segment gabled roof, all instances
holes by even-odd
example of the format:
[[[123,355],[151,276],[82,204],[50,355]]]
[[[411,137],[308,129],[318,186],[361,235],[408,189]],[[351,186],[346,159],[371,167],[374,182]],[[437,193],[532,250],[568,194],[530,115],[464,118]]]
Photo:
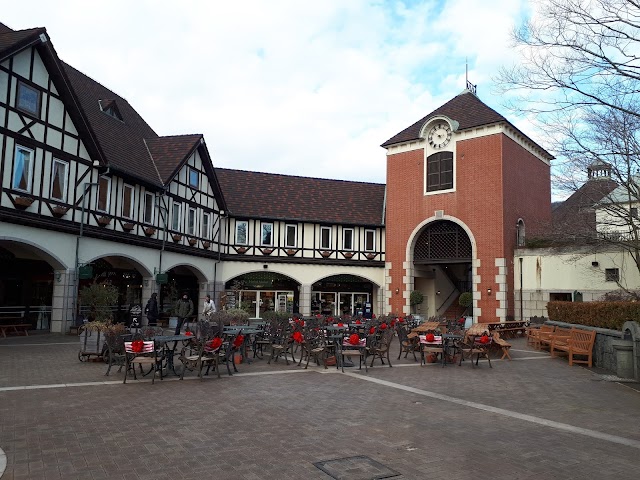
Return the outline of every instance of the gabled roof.
[[[439,115],[446,116],[458,122],[459,126],[458,130],[462,130],[500,122],[507,122],[506,118],[501,115],[481,101],[478,97],[466,89],[461,93],[427,115],[417,122],[392,137],[380,146],[385,147],[395,144],[419,139],[421,128],[429,118]]]
[[[4,59],[7,56],[11,55],[32,43],[39,40],[39,35],[47,31],[43,28],[35,28],[17,31],[16,32],[0,22],[0,61]]]
[[[203,137],[199,134],[193,134],[191,135],[165,136],[146,140],[147,147],[156,166],[161,179],[164,184],[168,183],[171,180],[182,163],[200,143]]]
[[[380,184],[293,176],[218,168],[214,168],[227,203],[229,213],[238,217],[248,217],[275,220],[283,220],[375,226],[381,226],[384,222],[383,216],[385,185]]]
[[[609,178],[601,177],[590,179],[586,182],[568,198],[552,210],[552,217],[555,233],[564,233],[569,235],[592,234],[596,231],[595,205],[599,203],[618,187],[617,183]]]

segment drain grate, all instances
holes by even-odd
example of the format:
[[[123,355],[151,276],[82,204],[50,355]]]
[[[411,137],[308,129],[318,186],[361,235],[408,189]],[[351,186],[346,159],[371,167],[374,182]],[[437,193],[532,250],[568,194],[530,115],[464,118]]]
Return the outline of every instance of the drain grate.
[[[336,480],[375,480],[401,477],[399,473],[377,462],[366,456],[356,456],[338,459],[328,460],[314,463],[315,466]]]

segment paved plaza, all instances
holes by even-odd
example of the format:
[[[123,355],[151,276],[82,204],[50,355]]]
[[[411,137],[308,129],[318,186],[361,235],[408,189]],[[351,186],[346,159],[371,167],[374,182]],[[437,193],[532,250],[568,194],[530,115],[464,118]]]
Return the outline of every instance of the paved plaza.
[[[393,368],[377,364],[367,373],[352,367],[344,370],[288,366],[282,361],[267,366],[267,358],[238,366],[240,374],[196,380],[191,373],[183,382],[171,377],[153,385],[147,380],[122,383],[123,375],[116,370],[107,378],[105,363],[77,361],[78,343],[77,337],[46,335],[0,339],[0,450],[0,473],[6,459],[3,480],[26,479],[248,479],[438,479],[445,478],[466,479],[636,479],[640,474],[640,393],[636,386],[611,382],[589,370],[532,350],[523,339],[511,340],[513,361],[492,360],[492,369],[481,359],[479,367],[431,364],[420,368],[411,357],[397,361],[397,341],[394,345]]]

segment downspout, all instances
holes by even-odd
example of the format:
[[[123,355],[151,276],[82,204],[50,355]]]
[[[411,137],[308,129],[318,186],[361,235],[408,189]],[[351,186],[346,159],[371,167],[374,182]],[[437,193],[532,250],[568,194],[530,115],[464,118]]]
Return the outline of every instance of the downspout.
[[[519,258],[520,270],[520,320],[524,322],[523,311],[523,258],[521,257]]]
[[[162,245],[159,256],[159,262],[158,273],[162,273],[162,265],[163,253],[165,249],[166,240],[167,236],[168,228],[167,222],[168,212],[168,208],[166,204],[166,188],[162,190],[161,199],[162,204],[159,205],[160,210],[164,212],[163,218],[164,226],[164,233],[162,241]]]
[[[225,213],[221,211],[220,216],[220,224],[218,236],[217,241],[217,254],[218,252],[217,258],[214,262],[213,275],[213,282],[214,282],[212,295],[215,303],[217,296],[217,287],[216,289],[217,281],[217,267],[221,260],[221,239],[222,233],[223,221],[225,217]],[[220,306],[218,301],[218,307]]]

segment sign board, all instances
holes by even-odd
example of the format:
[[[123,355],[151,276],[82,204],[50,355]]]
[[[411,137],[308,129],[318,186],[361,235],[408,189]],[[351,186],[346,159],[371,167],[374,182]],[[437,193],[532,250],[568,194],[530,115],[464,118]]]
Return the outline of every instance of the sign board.
[[[140,328],[141,324],[142,305],[136,304],[131,307],[129,311],[130,319],[130,328]]]
[[[236,308],[236,296],[234,291],[226,291],[226,299],[225,306],[226,304],[226,309],[232,309]]]
[[[156,274],[156,283],[162,285],[160,284],[164,284],[168,283],[168,274],[166,273]]]
[[[90,265],[83,265],[85,266],[80,266],[78,270],[79,275],[79,279],[83,280],[85,279],[89,279],[93,278],[93,267]]]

